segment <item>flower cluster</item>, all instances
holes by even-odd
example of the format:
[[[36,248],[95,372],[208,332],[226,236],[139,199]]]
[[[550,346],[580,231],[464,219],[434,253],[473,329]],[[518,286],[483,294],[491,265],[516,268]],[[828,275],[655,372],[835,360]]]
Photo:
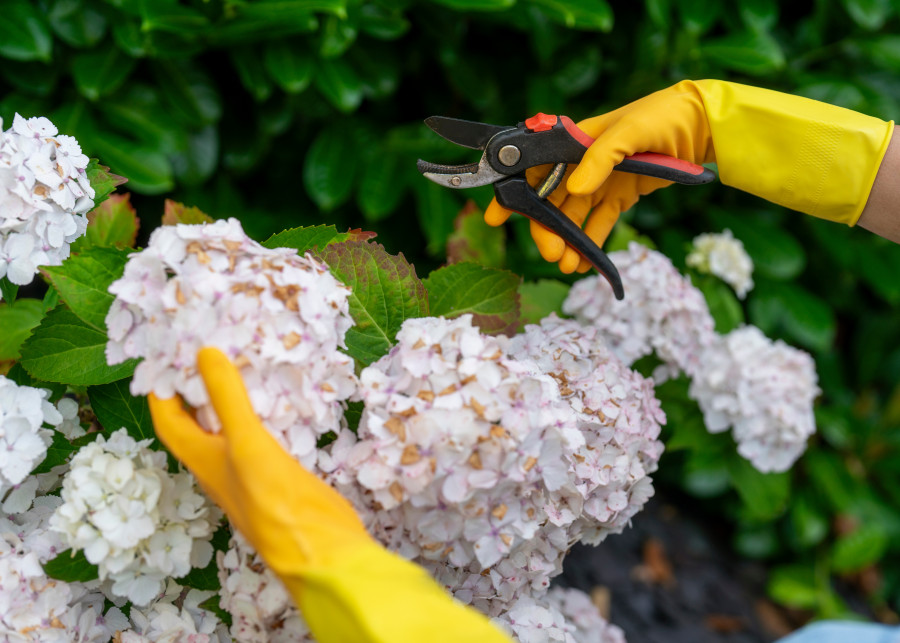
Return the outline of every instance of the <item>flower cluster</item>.
[[[43,427],[44,424],[59,425],[64,419],[59,410],[48,401],[49,391],[20,385],[0,374],[0,499],[11,488],[23,482],[27,476],[44,458],[51,440],[52,430]]]
[[[86,171],[88,160],[74,137],[58,134],[57,128],[45,117],[25,119],[16,113],[11,128],[4,132],[0,120],[0,278],[6,276],[13,284],[24,285],[30,283],[39,265],[59,265],[69,254],[69,245],[86,231],[87,223],[86,214],[93,206],[94,191],[88,180]]]
[[[529,596],[521,598],[502,616],[493,619],[494,623],[511,633],[522,643],[549,643],[557,641],[567,643],[625,643],[625,637],[621,629],[608,623],[600,614],[597,608],[586,594],[577,589],[554,587],[545,595],[537,598]]]
[[[752,273],[753,269],[753,262],[745,250],[742,242],[734,237],[730,230],[726,229],[721,233],[707,233],[699,235],[693,240],[693,248],[686,258],[686,264],[702,273],[708,273],[720,278],[732,287],[739,298],[743,299],[753,287]]]
[[[48,528],[49,519],[62,500],[53,496],[43,496],[34,502],[34,507],[25,512],[0,517],[0,635],[5,640],[56,643],[67,641],[86,643],[106,643],[116,631],[125,629],[129,623],[120,609],[111,606],[104,615],[104,596],[81,583],[68,583],[48,578],[41,565],[64,549],[63,539]]]
[[[352,359],[338,351],[352,322],[348,310],[349,289],[336,280],[322,263],[289,249],[269,250],[249,239],[236,219],[205,225],[165,226],[155,230],[146,249],[129,257],[123,277],[112,284],[109,291],[116,296],[106,320],[109,331],[107,359],[112,365],[133,357],[145,358],[137,367],[131,387],[133,395],[152,393],[165,399],[178,392],[199,412],[199,421],[212,430],[218,428],[196,365],[196,355],[201,346],[217,346],[238,365],[255,409],[271,432],[289,452],[310,468],[315,462],[317,437],[342,426],[344,401],[355,392],[356,384]]]
[[[581,497],[579,503],[558,509],[580,513],[570,532],[570,539],[597,544],[609,533],[620,533],[654,492],[649,475],[656,470],[663,446],[658,437],[665,417],[655,396],[652,382],[628,368],[610,352],[599,329],[551,315],[513,338],[510,345],[510,355],[535,360],[541,371],[557,380],[562,395],[577,413],[577,424],[585,440],[584,445],[572,453],[571,465],[575,475],[574,485]]]
[[[805,449],[807,439],[816,430],[812,405],[819,392],[814,362],[809,354],[789,346],[780,340],[772,342],[755,326],[745,326],[718,338],[703,354],[704,369],[691,382],[690,394],[700,405],[708,430],[718,433],[731,427],[740,454],[762,472],[786,471]]]
[[[216,594],[212,591],[187,590],[171,579],[167,583],[165,592],[143,609],[132,605],[129,614],[131,628],[120,632],[119,636],[114,640],[118,643],[230,643],[231,639],[228,635],[227,628],[214,613],[201,607],[202,603]]]
[[[703,295],[672,264],[669,258],[632,241],[627,251],[611,252],[610,257],[620,272],[626,296],[623,301],[616,301],[607,283],[599,275],[575,282],[563,306],[563,310],[585,325],[598,327],[616,354],[628,365],[654,352],[667,366],[653,374],[657,382],[683,371],[691,377],[699,370],[702,350],[714,339],[714,323]]]
[[[134,441],[123,428],[106,439],[101,436],[78,451],[70,462],[70,470],[63,479],[61,495],[63,501],[50,520],[51,529],[62,534],[68,546],[84,551],[87,560],[98,566],[101,580],[112,579],[112,595],[126,598],[138,605],[145,605],[163,590],[166,577],[183,577],[193,567],[203,567],[210,561],[213,551],[210,540],[221,514],[197,489],[192,476],[186,472],[167,473],[165,453],[149,449],[150,440]]]

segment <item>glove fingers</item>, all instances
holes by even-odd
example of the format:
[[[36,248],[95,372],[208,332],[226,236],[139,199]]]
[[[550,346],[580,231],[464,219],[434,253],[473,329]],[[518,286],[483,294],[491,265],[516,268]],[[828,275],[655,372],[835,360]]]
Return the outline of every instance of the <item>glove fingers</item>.
[[[504,208],[494,199],[493,199],[484,212],[484,221],[490,226],[496,227],[501,225],[506,222],[513,212]]]
[[[590,196],[581,196],[569,195],[561,208],[575,224],[581,227],[589,212],[592,204]],[[582,261],[582,257],[571,246],[566,246],[563,254],[559,261],[559,269],[565,274],[569,274],[576,270]]]
[[[545,227],[531,220],[530,225],[531,235],[543,259],[549,262],[556,262],[561,259],[566,248],[565,242],[557,235]]]

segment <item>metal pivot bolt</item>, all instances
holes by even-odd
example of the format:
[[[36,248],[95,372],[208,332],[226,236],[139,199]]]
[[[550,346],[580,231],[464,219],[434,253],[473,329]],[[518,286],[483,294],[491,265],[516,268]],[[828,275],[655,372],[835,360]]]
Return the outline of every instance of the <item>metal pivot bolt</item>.
[[[505,166],[510,167],[515,165],[521,159],[521,152],[518,147],[511,145],[506,145],[499,150],[498,155],[499,161]]]

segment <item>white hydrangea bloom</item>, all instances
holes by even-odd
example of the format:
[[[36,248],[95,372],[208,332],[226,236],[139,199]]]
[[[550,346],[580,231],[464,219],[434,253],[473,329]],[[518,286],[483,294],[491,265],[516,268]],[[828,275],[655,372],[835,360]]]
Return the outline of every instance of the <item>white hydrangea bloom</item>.
[[[286,588],[241,535],[235,531],[227,552],[217,552],[217,561],[221,586],[220,595],[220,606],[232,616],[230,635],[238,643],[281,643],[310,641],[314,640]]]
[[[563,311],[573,316],[583,324],[600,328],[613,351],[628,367],[640,358],[654,352],[668,367],[654,372],[654,379],[659,382],[682,371],[691,376],[698,371],[702,350],[714,339],[714,323],[702,293],[680,274],[667,257],[632,241],[627,251],[612,252],[609,256],[620,272],[625,292],[624,301],[617,301],[605,280],[600,275],[583,279],[573,285],[563,305]]]
[[[24,285],[30,283],[40,265],[59,265],[69,256],[69,245],[85,232],[87,225],[86,213],[93,207],[94,190],[87,179],[86,169],[89,160],[73,137],[58,134],[57,128],[45,117],[25,119],[16,113],[11,128],[3,132],[0,120],[0,277],[6,276],[13,284]]]
[[[63,421],[63,415],[47,400],[50,394],[48,390],[19,385],[0,374],[0,499],[13,487],[20,484],[33,469],[44,460],[51,438],[52,430],[43,428],[43,424],[58,425]]]
[[[338,350],[351,323],[348,305],[349,289],[334,278],[323,263],[289,249],[268,250],[247,237],[236,219],[205,225],[164,226],[154,231],[147,248],[130,256],[123,277],[111,285],[110,292],[117,296],[106,318],[110,338],[105,352],[111,365],[133,357],[143,357],[135,372],[130,391],[137,396],[152,392],[164,399],[177,393],[198,410],[201,423],[213,430],[217,428],[206,391],[196,366],[196,354],[202,346],[217,346],[238,364],[256,412],[282,445],[308,467],[314,465],[317,437],[342,426],[344,403],[356,390],[353,360]]]
[[[66,548],[61,536],[48,528],[49,519],[62,500],[53,496],[43,496],[35,500],[32,508],[22,513],[0,516],[0,639],[12,641],[58,643],[78,642],[89,643],[106,643],[114,633],[128,625],[119,608],[112,607],[104,614],[104,597],[81,583],[69,583],[51,579],[45,575],[42,565]]]
[[[528,325],[523,333],[512,338],[509,351],[514,357],[534,359],[542,370],[557,381],[562,395],[578,414],[578,427],[584,436],[585,444],[571,454],[570,465],[575,474],[574,486],[580,497],[577,502],[546,508],[551,522],[569,521],[569,513],[578,517],[570,532],[570,540],[580,539],[595,545],[609,534],[621,532],[654,492],[649,475],[656,470],[664,446],[658,439],[665,416],[655,395],[652,381],[631,370],[612,354],[598,328],[559,318],[554,314],[541,321],[540,325]]]
[[[702,273],[711,274],[723,280],[733,288],[739,298],[743,299],[753,287],[752,273],[754,266],[741,241],[735,238],[730,230],[726,229],[721,233],[707,233],[699,235],[694,239],[691,251],[686,258],[686,264]]]
[[[70,470],[63,479],[61,495],[64,502],[55,512],[50,522],[51,528],[63,535],[68,546],[84,552],[88,561],[98,566],[101,580],[112,579],[111,592],[138,605],[146,605],[163,590],[166,577],[183,577],[193,567],[203,567],[210,561],[213,551],[209,542],[222,513],[199,492],[192,476],[184,471],[173,474],[167,473],[165,453],[149,449],[150,440],[136,441],[121,428],[106,439],[102,435],[76,453],[70,463]]]
[[[215,592],[192,589],[187,590],[169,578],[164,594],[143,608],[132,606],[129,615],[132,627],[119,633],[116,643],[230,643],[231,639],[228,635],[227,628],[213,612],[200,607],[201,603],[215,595]]]
[[[814,361],[808,353],[789,346],[780,340],[771,341],[755,326],[745,326],[719,338],[704,351],[702,359],[704,367],[692,381],[689,394],[697,401],[704,415],[706,426],[712,433],[731,429],[738,446],[738,452],[762,472],[786,471],[806,448],[806,440],[816,430],[812,405],[819,392]]]

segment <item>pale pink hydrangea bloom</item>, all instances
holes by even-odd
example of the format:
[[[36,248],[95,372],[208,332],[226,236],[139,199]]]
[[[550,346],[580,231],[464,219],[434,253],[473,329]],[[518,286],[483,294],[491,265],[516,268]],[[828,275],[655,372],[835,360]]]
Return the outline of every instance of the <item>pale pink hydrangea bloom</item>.
[[[213,591],[188,590],[169,578],[164,593],[146,607],[132,606],[129,614],[130,628],[120,633],[116,643],[230,643],[232,639],[228,635],[228,629],[213,612],[200,607],[201,603],[215,595]]]
[[[808,437],[816,430],[812,405],[819,392],[814,361],[808,353],[789,346],[779,340],[772,342],[755,326],[745,326],[719,338],[703,352],[704,367],[692,381],[689,394],[700,404],[708,430],[719,433],[730,428],[738,446],[738,452],[762,472],[786,471],[805,450]]]
[[[58,409],[47,400],[50,394],[48,390],[19,385],[0,374],[0,501],[11,488],[23,482],[31,471],[44,460],[49,445],[51,441],[52,430],[44,428],[44,424],[59,425],[64,419]]]
[[[0,639],[28,642],[65,643],[106,643],[116,631],[127,627],[127,620],[118,608],[112,607],[104,614],[104,597],[84,584],[75,582],[71,583],[51,579],[44,573],[42,565],[65,549],[62,537],[47,528],[50,518],[62,499],[52,496],[44,496],[36,499],[32,508],[25,512],[0,516]]]
[[[0,277],[6,276],[13,284],[24,285],[30,283],[40,265],[59,265],[69,256],[69,245],[85,232],[87,225],[86,213],[93,207],[94,190],[90,185],[86,172],[88,161],[75,138],[58,134],[57,128],[45,117],[25,119],[16,113],[11,129],[4,131],[0,120]]]
[[[199,490],[191,474],[184,471],[168,474],[165,453],[149,449],[150,440],[134,441],[123,428],[106,438],[101,435],[93,442],[81,448],[70,460],[70,470],[63,479],[61,495],[63,501],[50,520],[51,529],[62,534],[68,546],[83,551],[88,561],[98,566],[101,580],[112,579],[112,595],[124,597],[138,605],[146,605],[164,589],[166,577],[182,577],[194,567],[204,567],[211,559],[213,551],[209,542],[222,514]]]
[[[130,391],[137,396],[152,392],[163,399],[178,394],[199,411],[200,422],[215,431],[217,424],[195,362],[198,350],[204,346],[217,346],[238,365],[256,411],[279,442],[309,468],[315,464],[317,437],[342,427],[344,403],[356,390],[353,360],[338,350],[351,323],[348,305],[349,289],[334,278],[325,266],[308,254],[304,257],[289,249],[267,249],[247,237],[236,218],[203,225],[164,226],[154,231],[147,248],[131,256],[122,278],[112,284],[109,291],[116,296],[106,319],[109,335],[106,354],[111,365],[133,357],[143,357],[135,372]]]
[[[230,634],[237,643],[284,643],[310,641],[314,640],[286,588],[241,535],[235,531],[227,552],[217,552],[217,562],[221,586],[220,595],[220,606],[232,616]]]
[[[620,533],[654,492],[649,475],[656,470],[664,446],[658,439],[665,417],[655,396],[652,381],[629,369],[609,350],[603,335],[596,326],[584,326],[573,320],[563,320],[552,314],[537,325],[528,325],[524,332],[512,338],[509,351],[512,356],[536,361],[541,371],[557,380],[562,395],[577,413],[579,427],[586,443],[568,456],[570,468],[575,472],[574,486],[578,496],[570,495],[567,502],[556,502],[546,508],[550,521],[557,524],[574,523],[569,531],[571,539],[597,544],[610,533]]]
[[[735,238],[730,230],[726,229],[721,233],[707,233],[699,235],[693,240],[693,246],[685,261],[687,265],[696,269],[700,272],[711,274],[721,279],[733,288],[739,298],[743,299],[754,286],[752,275],[754,266],[741,241]]]
[[[573,316],[583,324],[600,328],[613,351],[628,367],[639,359],[654,352],[666,365],[653,374],[657,383],[682,371],[692,377],[701,366],[700,357],[703,350],[714,338],[714,323],[703,295],[688,279],[680,274],[667,257],[632,241],[627,250],[609,254],[621,274],[625,295],[624,301],[617,301],[605,280],[600,275],[583,279],[573,285],[563,305],[563,311]]]

